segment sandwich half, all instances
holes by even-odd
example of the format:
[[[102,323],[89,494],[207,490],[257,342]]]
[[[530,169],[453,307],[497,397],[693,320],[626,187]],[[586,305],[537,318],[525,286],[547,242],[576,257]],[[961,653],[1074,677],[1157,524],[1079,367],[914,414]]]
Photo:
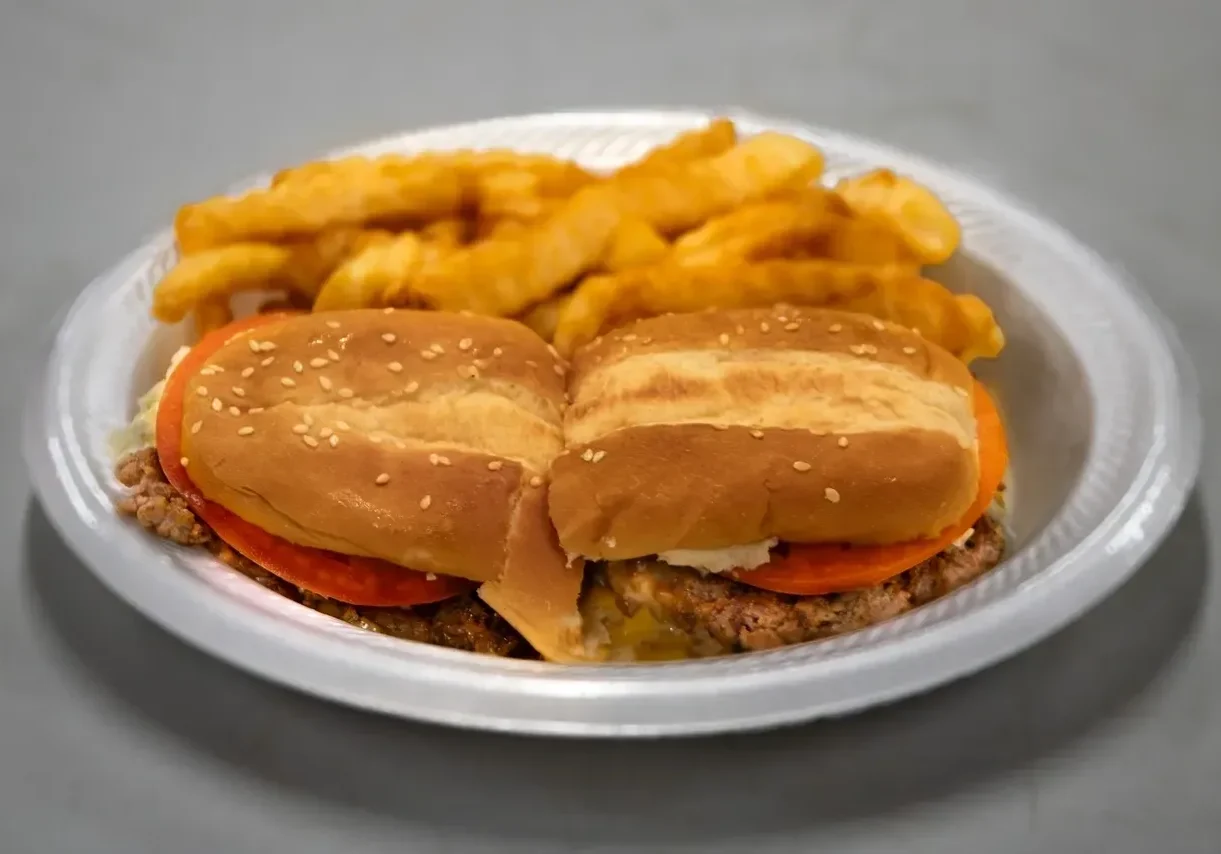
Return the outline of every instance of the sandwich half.
[[[1004,434],[991,401],[963,363],[911,330],[855,313],[782,307],[658,317],[617,330],[576,353],[569,382],[572,401],[564,419],[565,450],[553,461],[549,505],[560,544],[572,561],[589,561],[591,574],[583,600],[587,635],[611,658],[684,657],[770,647],[863,627],[953,589],[999,561],[1003,542],[1000,528],[987,516],[1007,467]]]

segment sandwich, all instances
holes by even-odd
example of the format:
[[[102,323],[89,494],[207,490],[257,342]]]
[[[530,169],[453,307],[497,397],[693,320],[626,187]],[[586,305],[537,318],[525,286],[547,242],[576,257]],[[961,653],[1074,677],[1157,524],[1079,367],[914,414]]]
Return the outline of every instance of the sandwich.
[[[994,513],[1008,461],[1004,433],[992,400],[961,361],[912,330],[860,314],[832,310],[779,307],[654,317],[619,328],[574,354],[564,424],[564,451],[552,462],[548,511],[569,562],[590,568],[580,605],[590,655],[614,659],[645,660],[722,654],[775,647],[865,627],[945,594],[998,563],[1004,539]]]
[[[572,607],[581,586],[581,566],[560,551],[548,516],[546,480],[552,460],[561,450],[566,371],[563,361],[534,333],[513,321],[442,313],[370,309],[333,313],[255,316],[210,333],[177,359],[166,380],[145,403],[145,419],[154,423],[153,446],[127,456],[119,465],[119,479],[134,489],[119,505],[151,529],[182,544],[207,545],[229,563],[267,585],[316,608],[372,629],[477,651],[534,655],[564,662],[576,655],[580,631]]]

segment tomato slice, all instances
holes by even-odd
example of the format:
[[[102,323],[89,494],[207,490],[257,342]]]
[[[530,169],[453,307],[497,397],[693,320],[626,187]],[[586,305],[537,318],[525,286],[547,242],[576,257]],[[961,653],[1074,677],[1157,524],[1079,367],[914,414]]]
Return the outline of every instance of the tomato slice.
[[[994,499],[1008,465],[1008,451],[1005,431],[994,402],[982,384],[976,381],[973,395],[979,442],[980,482],[976,499],[962,518],[935,538],[896,544],[872,546],[853,546],[841,544],[795,544],[783,555],[756,569],[739,571],[732,574],[735,579],[755,587],[782,593],[798,595],[821,595],[877,585],[940,553],[969,531],[986,511]]]
[[[213,354],[234,337],[290,315],[264,314],[240,320],[205,335],[182,360],[167,379],[158,409],[156,425],[156,448],[168,482],[185,497],[194,512],[234,549],[285,581],[323,596],[354,605],[409,606],[440,601],[476,588],[476,582],[449,576],[427,574],[380,560],[346,555],[293,544],[246,521],[219,504],[204,498],[181,463],[184,399],[187,384]]]

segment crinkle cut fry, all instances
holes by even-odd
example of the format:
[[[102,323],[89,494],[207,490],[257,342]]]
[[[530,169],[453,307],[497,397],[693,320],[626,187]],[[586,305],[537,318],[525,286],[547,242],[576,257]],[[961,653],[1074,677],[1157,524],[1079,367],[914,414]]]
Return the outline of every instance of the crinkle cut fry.
[[[791,186],[793,181],[821,167],[821,153],[808,143],[785,135],[764,133],[747,140],[718,157],[697,161],[672,170],[651,170],[585,187],[568,199],[556,214],[543,220],[519,238],[483,241],[424,265],[413,278],[396,282],[392,300],[453,311],[467,310],[496,316],[514,316],[555,294],[603,258],[610,240],[625,218],[638,218],[664,234],[694,225],[745,202],[760,199]]]
[[[905,265],[885,266],[852,265],[822,260],[774,260],[733,266],[678,268],[662,265],[612,276],[593,276],[581,284],[561,314],[554,344],[566,355],[609,329],[642,317],[702,310],[709,307],[732,308],[769,306],[777,303],[836,308],[864,313],[912,328],[966,361],[998,354],[1005,340],[988,306],[972,295],[955,295],[938,283],[921,277]]]
[[[390,169],[320,169],[235,198],[216,197],[180,208],[175,221],[175,231],[180,251],[186,255],[237,242],[275,241],[317,233],[333,226],[360,225],[376,221],[409,219],[432,220],[459,214],[466,204],[466,183],[460,173],[433,158],[422,157],[406,166]]]

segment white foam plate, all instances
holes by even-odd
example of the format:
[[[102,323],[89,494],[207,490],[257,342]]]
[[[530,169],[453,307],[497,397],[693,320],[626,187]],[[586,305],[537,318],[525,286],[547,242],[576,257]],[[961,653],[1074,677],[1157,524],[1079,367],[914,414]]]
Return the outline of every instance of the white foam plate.
[[[31,395],[24,432],[25,451],[38,494],[57,528],[86,564],[109,588],[171,632],[244,670],[327,699],[409,718],[513,732],[616,736],[688,734],[754,728],[849,712],[927,689],[1010,656],[1064,625],[1103,598],[1135,570],[1178,517],[1199,466],[1201,431],[1195,384],[1172,333],[1149,301],[1126,279],[1054,225],[951,168],[846,134],[730,111],[745,133],[771,127],[807,138],[826,151],[829,178],[883,165],[917,177],[940,195],[964,226],[964,250],[934,275],[956,290],[976,292],[993,307],[1011,342],[1001,358],[980,368],[1007,415],[1015,482],[1010,555],[1000,567],[948,597],[867,630],[820,642],[721,659],[657,665],[572,667],[500,659],[406,642],[363,631],[283,599],[199,552],[172,547],[116,516],[112,502],[122,489],[113,477],[107,436],[130,419],[136,397],[158,378],[185,333],[157,325],[149,315],[152,287],[174,259],[171,234],[162,231],[88,286],[66,314],[48,355],[45,379]],[[693,110],[551,114],[497,119],[389,137],[333,154],[472,147],[510,147],[573,158],[592,168],[613,168],[709,117]]]

